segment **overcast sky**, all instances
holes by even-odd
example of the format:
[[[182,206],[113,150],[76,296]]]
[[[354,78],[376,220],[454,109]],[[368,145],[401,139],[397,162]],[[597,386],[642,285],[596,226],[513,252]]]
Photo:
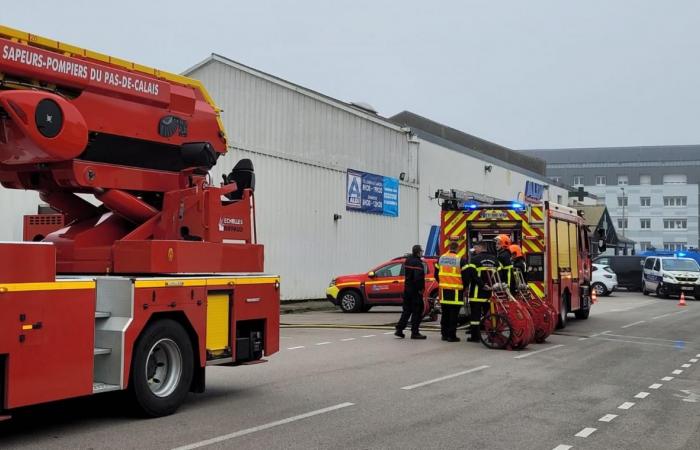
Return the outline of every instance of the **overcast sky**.
[[[170,71],[181,72],[214,52],[341,100],[370,102],[385,117],[406,109],[464,131],[513,148],[540,148],[680,144],[700,144],[700,3],[696,0],[581,0],[383,1],[379,0],[239,1],[113,1],[24,1],[4,2],[0,11],[0,23],[13,27]]]

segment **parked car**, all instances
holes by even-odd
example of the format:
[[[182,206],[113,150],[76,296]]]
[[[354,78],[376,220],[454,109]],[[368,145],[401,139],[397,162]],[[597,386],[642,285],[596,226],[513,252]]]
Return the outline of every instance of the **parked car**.
[[[643,269],[643,294],[656,293],[659,297],[668,298],[672,295],[678,295],[682,292],[689,295],[693,295],[695,299],[700,299],[700,267],[696,261],[690,258],[668,257],[646,257]]]
[[[374,306],[383,305],[401,305],[403,301],[404,281],[404,263],[407,256],[402,256],[383,263],[364,273],[338,276],[332,280],[326,291],[326,298],[345,312],[367,312]],[[434,268],[437,258],[431,257],[424,257],[424,264],[426,271],[426,288],[424,294],[424,300],[426,305],[425,314],[433,310],[434,302],[438,295],[438,287],[434,277]]]
[[[592,273],[591,286],[596,292],[597,296],[609,296],[618,286],[618,279],[614,271],[609,266],[595,263],[592,266]]]
[[[617,276],[618,280],[618,287],[624,288],[631,291],[642,291],[642,267],[645,256],[635,255],[602,255],[593,259],[592,263],[609,266]]]

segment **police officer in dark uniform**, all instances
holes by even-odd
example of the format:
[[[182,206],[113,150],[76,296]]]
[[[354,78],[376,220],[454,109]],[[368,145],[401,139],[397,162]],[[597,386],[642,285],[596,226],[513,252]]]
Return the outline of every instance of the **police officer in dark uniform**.
[[[491,296],[490,286],[487,286],[488,279],[485,270],[495,270],[497,267],[496,255],[489,253],[487,243],[483,241],[479,241],[473,245],[474,252],[467,266],[465,277],[469,284],[469,301],[470,319],[469,336],[467,340],[470,342],[480,342],[480,323],[483,316],[489,306],[489,300]]]
[[[414,245],[412,249],[412,254],[406,260],[404,264],[405,278],[403,301],[403,310],[399,321],[396,326],[395,336],[402,338],[406,337],[403,332],[407,325],[410,318],[411,321],[411,339],[426,339],[425,335],[420,334],[419,328],[423,315],[424,308],[423,297],[425,286],[425,268],[422,259],[423,250],[420,245]]]

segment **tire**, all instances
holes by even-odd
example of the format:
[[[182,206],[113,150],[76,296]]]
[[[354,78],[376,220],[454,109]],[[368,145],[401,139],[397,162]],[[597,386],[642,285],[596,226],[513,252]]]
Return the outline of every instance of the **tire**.
[[[565,329],[567,322],[567,316],[569,311],[568,302],[568,295],[566,294],[561,297],[560,304],[558,319],[557,324],[557,329]]]
[[[662,286],[658,286],[656,290],[656,293],[657,297],[665,299],[669,299],[670,298],[669,294],[662,290],[661,287]]]
[[[646,296],[648,296],[650,293],[651,292],[647,291],[645,286],[642,286],[641,290],[643,295]]]
[[[599,296],[609,296],[610,292],[604,284],[599,282],[596,282],[591,285],[591,288],[596,290],[596,294]]]
[[[576,319],[580,320],[584,320],[588,319],[590,312],[590,307],[586,309],[582,309],[575,311],[575,315]]]
[[[194,367],[194,358],[192,345],[189,336],[182,326],[174,320],[164,319],[150,324],[142,333],[136,342],[132,358],[129,392],[138,411],[148,417],[159,417],[169,415],[175,412],[184,401],[190,389],[193,377]]]
[[[362,307],[362,300],[360,296],[356,291],[352,290],[347,290],[340,293],[340,298],[339,305],[342,311],[348,313],[355,313],[361,311]]]

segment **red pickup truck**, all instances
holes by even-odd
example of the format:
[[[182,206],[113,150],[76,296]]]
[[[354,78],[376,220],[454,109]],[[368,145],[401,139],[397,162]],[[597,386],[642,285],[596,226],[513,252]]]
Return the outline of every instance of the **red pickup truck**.
[[[404,263],[407,256],[402,256],[383,263],[365,273],[338,276],[332,280],[326,291],[326,298],[345,312],[368,312],[373,306],[402,305],[402,296],[404,289]],[[424,315],[433,314],[435,301],[438,295],[438,287],[434,277],[434,268],[437,258],[433,257],[426,257],[422,259],[426,268],[426,288],[424,294],[424,300],[425,306]]]

